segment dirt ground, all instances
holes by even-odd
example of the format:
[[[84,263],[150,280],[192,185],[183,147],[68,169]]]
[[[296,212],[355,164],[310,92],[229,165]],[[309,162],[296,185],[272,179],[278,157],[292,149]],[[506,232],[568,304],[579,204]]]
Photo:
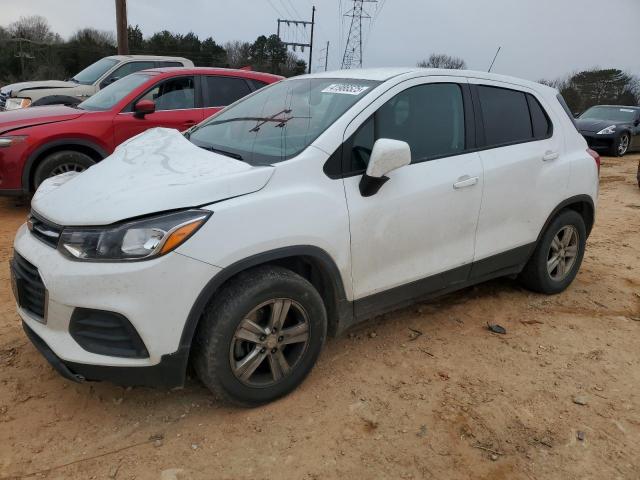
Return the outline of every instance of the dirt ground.
[[[0,198],[0,478],[87,479],[381,479],[640,479],[640,194],[635,177],[639,154],[619,159],[603,158],[600,205],[581,271],[566,293],[550,297],[529,293],[510,280],[495,281],[378,318],[341,337],[329,341],[316,368],[300,388],[283,400],[249,411],[218,406],[194,379],[184,389],[167,392],[144,388],[125,389],[107,384],[74,384],[58,376],[23,335],[10,290],[7,265],[14,233],[28,210],[11,199]],[[508,330],[504,337],[487,331],[486,322],[498,323]]]

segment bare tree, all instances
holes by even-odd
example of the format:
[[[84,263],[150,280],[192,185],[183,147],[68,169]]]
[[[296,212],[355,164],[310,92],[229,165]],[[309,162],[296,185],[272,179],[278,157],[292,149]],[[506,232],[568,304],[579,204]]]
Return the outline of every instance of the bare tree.
[[[227,55],[227,64],[233,68],[240,68],[249,65],[250,61],[250,50],[251,44],[248,42],[236,41],[238,40],[228,42],[223,45]]]
[[[9,33],[12,37],[24,39],[39,43],[60,43],[62,40],[59,35],[51,31],[48,21],[44,17],[37,15],[32,15],[34,16],[21,17],[16,21],[10,24],[8,28]]]
[[[88,27],[77,30],[70,38],[69,41],[79,41],[77,42],[88,41],[100,45],[116,46],[117,44],[115,35],[113,31],[100,30]]]
[[[432,68],[455,69],[466,69],[466,63],[463,59],[445,54],[431,54],[428,60],[423,60],[418,62],[417,66],[421,68]]]

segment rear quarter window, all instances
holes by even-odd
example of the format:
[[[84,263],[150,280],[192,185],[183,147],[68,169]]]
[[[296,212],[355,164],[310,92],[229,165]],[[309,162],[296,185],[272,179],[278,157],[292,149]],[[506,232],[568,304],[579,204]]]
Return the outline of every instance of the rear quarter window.
[[[486,142],[489,147],[518,143],[532,140],[532,124],[526,94],[522,92],[498,87],[486,86],[478,86],[478,91],[482,112]]]

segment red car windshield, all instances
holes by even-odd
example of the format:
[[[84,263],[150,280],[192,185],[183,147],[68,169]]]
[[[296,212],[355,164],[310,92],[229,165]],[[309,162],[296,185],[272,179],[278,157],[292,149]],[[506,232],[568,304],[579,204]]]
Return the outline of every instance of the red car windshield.
[[[115,82],[101,90],[91,97],[78,105],[79,109],[91,111],[106,111],[112,108],[135,89],[149,80],[151,75],[136,73],[127,76]]]

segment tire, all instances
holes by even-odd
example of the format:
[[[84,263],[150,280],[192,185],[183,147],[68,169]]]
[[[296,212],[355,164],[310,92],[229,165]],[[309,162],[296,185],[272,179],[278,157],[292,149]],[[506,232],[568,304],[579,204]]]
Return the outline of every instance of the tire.
[[[59,174],[73,171],[82,172],[96,163],[90,156],[80,152],[71,150],[62,150],[51,154],[44,158],[37,167],[34,177],[34,184],[35,190],[46,179]]]
[[[559,213],[546,229],[531,257],[519,277],[522,284],[527,288],[536,292],[548,294],[556,294],[565,290],[573,281],[579,269],[584,255],[586,240],[586,228],[582,216],[573,210],[568,209]],[[561,272],[562,261],[558,262],[556,267],[549,271],[547,262],[557,257],[563,258],[562,252],[566,253],[564,264],[564,272]],[[571,232],[570,247],[566,248],[564,241]],[[568,257],[573,250],[575,254],[572,258]],[[573,238],[574,234],[578,238]]]
[[[289,393],[302,382],[315,364],[326,338],[327,326],[327,314],[322,300],[316,289],[307,280],[291,271],[277,266],[264,266],[255,268],[239,274],[226,286],[216,294],[205,310],[194,339],[193,366],[198,377],[218,399],[224,402],[249,407],[256,406],[273,401]],[[278,316],[276,312],[283,311],[285,307],[290,302],[281,331],[273,332],[268,328]],[[285,374],[279,362],[283,356],[290,369]],[[307,338],[303,341],[305,325],[307,325]],[[247,361],[255,357],[255,362]],[[244,369],[244,364],[252,367]],[[250,318],[253,324],[246,322]],[[244,340],[238,336],[253,340]],[[291,340],[299,341],[287,344]]]
[[[630,135],[627,133],[622,133],[613,143],[609,152],[611,156],[618,157],[623,157],[628,151],[630,144]]]

